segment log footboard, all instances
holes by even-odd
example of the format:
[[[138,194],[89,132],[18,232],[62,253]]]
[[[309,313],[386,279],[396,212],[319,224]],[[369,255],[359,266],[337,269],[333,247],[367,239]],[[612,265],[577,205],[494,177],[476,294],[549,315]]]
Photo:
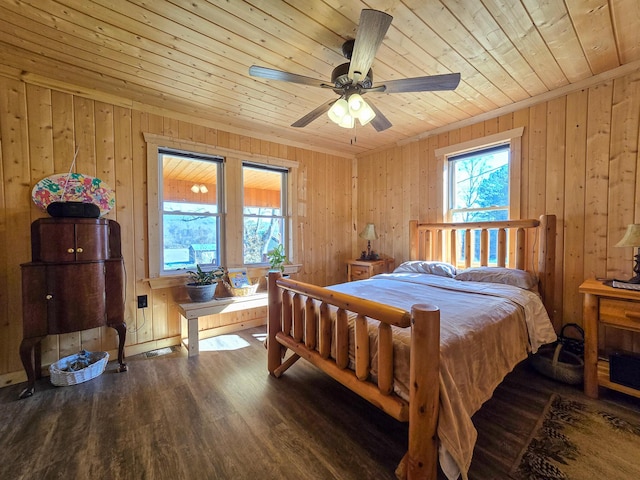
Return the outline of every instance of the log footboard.
[[[438,451],[436,433],[438,418],[439,396],[440,317],[438,307],[424,304],[414,305],[411,312],[304,283],[282,278],[280,272],[270,272],[268,283],[269,298],[268,309],[268,371],[278,378],[300,358],[304,358],[359,395],[398,420],[409,423],[408,451],[395,472],[399,478],[436,480]],[[410,374],[409,403],[393,393],[393,335],[391,326],[411,329]],[[370,375],[370,357],[367,319],[378,320],[378,368],[377,381],[373,382]],[[353,340],[355,344],[355,359],[349,360],[349,314],[355,314]],[[283,347],[293,352],[288,356],[283,355]],[[335,310],[335,326],[331,316]],[[331,356],[332,344],[335,353]]]

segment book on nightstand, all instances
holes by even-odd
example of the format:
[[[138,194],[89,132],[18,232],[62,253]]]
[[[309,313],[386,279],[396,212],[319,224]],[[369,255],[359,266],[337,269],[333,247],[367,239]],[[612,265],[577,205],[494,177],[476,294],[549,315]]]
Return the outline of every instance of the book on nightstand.
[[[618,288],[630,290],[640,291],[640,284],[636,283],[631,283],[620,280],[615,280],[615,279],[611,281],[611,286],[615,288]]]

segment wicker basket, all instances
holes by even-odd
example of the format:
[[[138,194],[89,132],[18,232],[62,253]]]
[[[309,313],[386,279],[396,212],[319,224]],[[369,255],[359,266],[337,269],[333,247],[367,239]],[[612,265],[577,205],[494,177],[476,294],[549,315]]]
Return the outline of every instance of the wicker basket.
[[[102,374],[108,362],[109,356],[108,352],[86,352],[89,360],[89,366],[85,368],[75,371],[67,371],[69,365],[76,361],[80,358],[80,354],[76,354],[63,358],[49,366],[51,384],[58,386],[69,386],[85,382],[94,378]]]
[[[234,287],[226,281],[223,282],[226,288],[231,295],[236,297],[252,295],[256,293],[258,289],[259,285],[259,279],[250,279],[250,285],[242,287]]]
[[[531,362],[534,368],[542,374],[553,379],[569,384],[576,385],[583,382],[584,370],[584,362],[582,358],[570,352],[566,351],[561,343],[554,343],[540,348],[536,354],[531,357]]]

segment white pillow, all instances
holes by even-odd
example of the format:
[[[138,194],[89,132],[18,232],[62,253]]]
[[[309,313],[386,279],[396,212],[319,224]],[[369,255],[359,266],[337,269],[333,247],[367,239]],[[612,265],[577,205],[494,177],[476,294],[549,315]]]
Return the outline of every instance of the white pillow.
[[[476,267],[464,270],[456,274],[454,278],[457,280],[466,281],[486,282],[511,285],[528,290],[535,290],[538,284],[538,280],[536,276],[529,272],[522,270],[499,267]]]
[[[414,261],[407,261],[398,266],[394,271],[394,273],[424,273],[453,278],[456,273],[456,269],[452,264],[435,261],[421,261],[418,260]]]

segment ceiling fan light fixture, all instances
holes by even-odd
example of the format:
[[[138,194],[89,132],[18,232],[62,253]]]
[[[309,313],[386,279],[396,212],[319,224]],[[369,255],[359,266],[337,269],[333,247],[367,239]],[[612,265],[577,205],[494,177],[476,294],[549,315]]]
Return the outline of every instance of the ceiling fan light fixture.
[[[367,124],[372,120],[375,118],[376,114],[372,108],[365,102],[365,107],[362,108],[359,114],[358,119],[361,125],[363,126]]]
[[[328,112],[328,116],[334,123],[339,124],[344,116],[349,113],[349,109],[347,101],[343,98],[338,99],[331,107]]]
[[[353,116],[348,113],[347,112],[342,118],[338,124],[340,127],[347,128],[353,128],[355,124],[355,120]]]
[[[364,108],[368,106],[361,96],[356,93],[349,96],[348,103],[350,113],[355,117],[359,118],[361,112]]]

